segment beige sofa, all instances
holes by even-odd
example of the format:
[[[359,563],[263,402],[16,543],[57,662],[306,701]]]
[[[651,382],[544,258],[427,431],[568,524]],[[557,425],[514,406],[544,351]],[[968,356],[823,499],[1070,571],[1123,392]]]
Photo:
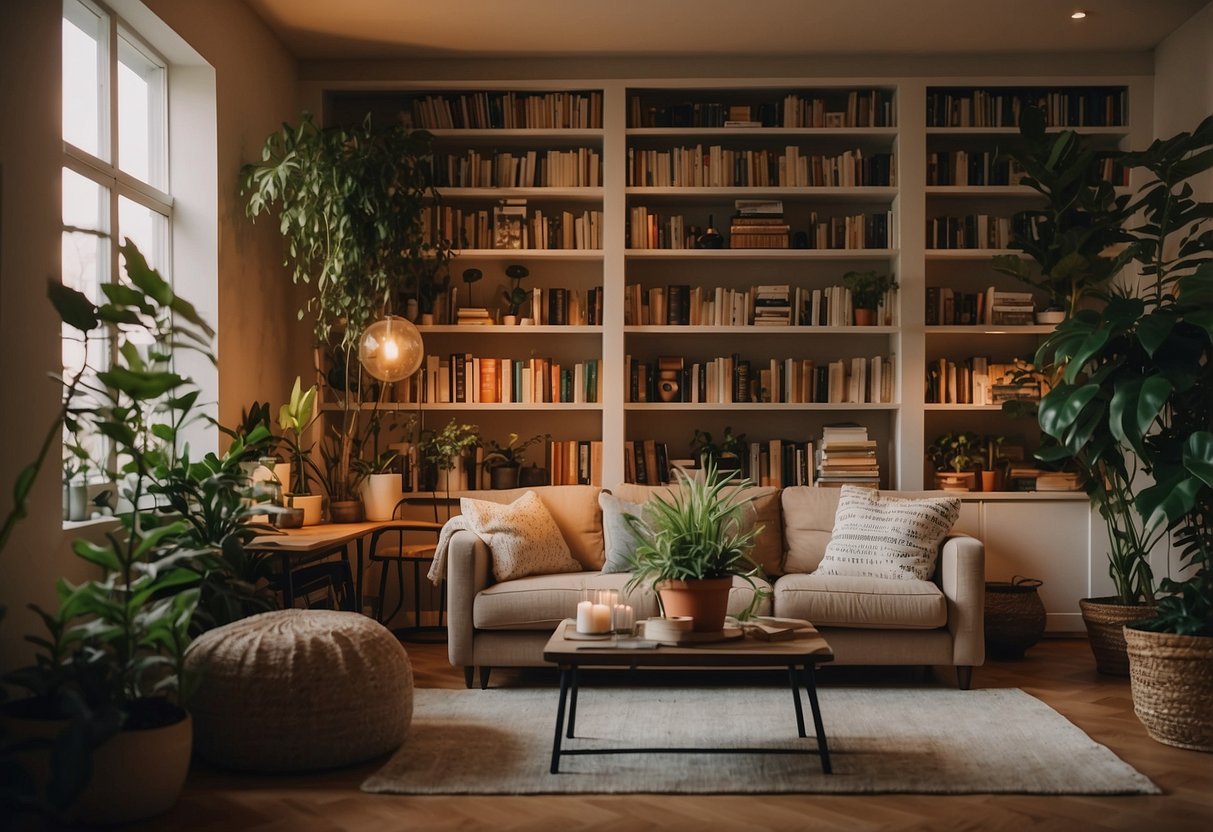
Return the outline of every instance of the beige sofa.
[[[765,525],[754,553],[765,568],[774,593],[761,606],[759,613],[812,621],[832,646],[837,665],[955,665],[959,688],[969,689],[973,667],[983,664],[984,545],[967,536],[951,536],[943,542],[932,581],[825,576],[814,574],[831,534],[840,491],[830,488],[794,487],[783,489],[754,489],[757,520]],[[543,666],[542,648],[559,622],[573,616],[583,588],[623,589],[628,573],[601,574],[604,557],[603,520],[597,486],[550,486],[534,489],[551,514],[583,571],[526,577],[499,583],[493,581],[489,548],[471,531],[453,533],[446,558],[450,663],[464,668],[467,686],[472,686],[475,667],[480,669],[480,685],[486,688],[491,667]],[[656,599],[648,590],[634,590],[629,597],[639,619],[658,614]],[[737,578],[730,599],[730,614],[746,609],[754,590]],[[624,484],[609,490],[622,499],[641,503],[657,489]],[[479,492],[472,497],[510,504],[526,490]]]

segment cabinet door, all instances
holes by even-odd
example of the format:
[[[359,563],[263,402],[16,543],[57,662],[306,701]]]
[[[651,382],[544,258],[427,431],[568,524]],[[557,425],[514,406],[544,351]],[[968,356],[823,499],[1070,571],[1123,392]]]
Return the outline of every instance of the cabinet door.
[[[1015,575],[1037,578],[1044,582],[1039,591],[1047,612],[1047,631],[1059,633],[1084,632],[1077,601],[1089,595],[1089,510],[1086,503],[1079,501],[1033,502],[988,502],[983,505],[983,540],[985,547],[987,580],[1008,581]]]

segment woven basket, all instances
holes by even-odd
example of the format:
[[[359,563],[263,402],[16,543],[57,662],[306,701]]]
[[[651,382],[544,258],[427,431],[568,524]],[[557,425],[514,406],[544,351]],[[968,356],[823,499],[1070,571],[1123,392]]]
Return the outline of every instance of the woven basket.
[[[1130,622],[1149,617],[1156,611],[1153,605],[1127,605],[1119,603],[1115,597],[1080,599],[1079,605],[1095,659],[1098,672],[1109,675],[1129,676],[1129,668],[1123,631],[1124,625]]]
[[[1180,635],[1142,631],[1125,627],[1124,632],[1127,644],[1134,710],[1150,736],[1161,743],[1195,751],[1213,752],[1213,637]]]
[[[1044,634],[1046,623],[1046,610],[1036,589],[1043,584],[1040,580],[1015,576],[1011,582],[987,582],[985,586],[985,608],[984,619],[985,641],[988,652],[996,658],[1022,658],[1026,649],[1037,643]]]

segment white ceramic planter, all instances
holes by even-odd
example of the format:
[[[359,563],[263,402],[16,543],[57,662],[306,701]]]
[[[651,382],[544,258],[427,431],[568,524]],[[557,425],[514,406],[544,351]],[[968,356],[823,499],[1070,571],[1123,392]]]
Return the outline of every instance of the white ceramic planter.
[[[314,525],[322,523],[324,500],[323,495],[288,495],[287,500],[288,507],[300,508],[304,510],[303,526]]]
[[[396,506],[403,497],[400,475],[395,473],[370,474],[363,483],[361,493],[366,521],[380,521],[392,519]]]

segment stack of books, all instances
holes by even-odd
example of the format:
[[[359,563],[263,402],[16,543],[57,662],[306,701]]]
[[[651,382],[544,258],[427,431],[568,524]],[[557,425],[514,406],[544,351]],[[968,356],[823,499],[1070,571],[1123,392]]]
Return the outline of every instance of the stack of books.
[[[878,488],[880,475],[876,452],[876,441],[868,438],[867,429],[859,424],[824,426],[818,457],[818,468],[817,483],[822,486],[837,487],[847,484]]]
[[[462,307],[457,310],[456,324],[461,325],[467,325],[490,326],[494,323],[486,308],[480,307]]]
[[[760,285],[755,288],[753,316],[753,325],[758,326],[792,326],[792,311],[790,285]]]
[[[733,249],[764,249],[768,248],[783,249],[789,248],[790,228],[783,215],[784,210],[782,200],[735,200],[735,207],[737,212],[733,218],[730,230],[729,246]]]

